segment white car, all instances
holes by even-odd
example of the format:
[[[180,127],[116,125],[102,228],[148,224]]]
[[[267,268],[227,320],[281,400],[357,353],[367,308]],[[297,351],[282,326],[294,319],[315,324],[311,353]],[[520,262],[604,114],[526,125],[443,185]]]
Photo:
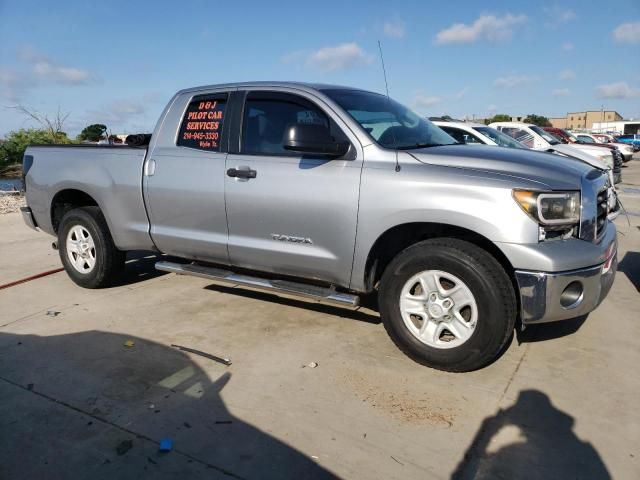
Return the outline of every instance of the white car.
[[[632,159],[634,153],[632,145],[627,144],[615,141],[611,136],[600,134],[590,134],[581,132],[579,133],[572,133],[577,139],[580,142],[588,144],[590,143],[603,144],[616,147],[622,155],[625,162],[626,162]]]
[[[530,149],[528,147],[506,134],[496,129],[486,125],[478,123],[434,120],[433,123],[442,129],[457,141],[469,145],[488,145],[522,149]],[[613,171],[606,163],[592,156],[581,151],[560,143],[544,150],[563,156],[569,156],[583,161],[607,173],[611,184],[608,194],[608,204],[610,205],[612,213],[609,217],[612,220],[616,218],[620,211],[614,185],[615,185]]]
[[[433,123],[438,126],[459,142],[471,145],[476,144],[480,144],[513,148],[528,149],[527,147],[508,135],[486,125],[477,123],[467,122],[455,122],[435,120]]]
[[[434,123],[460,142],[467,144],[481,144],[517,148],[530,148],[579,159],[601,170],[606,171],[613,186],[620,181],[620,174],[614,172],[614,161],[612,155],[601,148],[579,144],[579,148],[563,144],[554,137],[537,126],[514,122],[496,122],[488,126],[481,124],[465,122],[451,122],[435,120]],[[494,125],[506,126],[504,131]],[[538,129],[544,136],[537,133]],[[510,144],[509,139],[515,142]]]
[[[608,168],[613,170],[614,166],[614,160],[611,153],[597,146],[592,146],[578,143],[578,144],[567,145],[563,144],[552,135],[536,125],[517,122],[495,122],[488,125],[512,137],[529,148],[544,151],[554,151],[563,154],[580,158],[594,166],[598,166],[588,159],[594,156],[593,160],[598,160],[605,163]],[[579,153],[588,154],[580,156]]]
[[[534,133],[522,133],[518,139],[498,129],[482,124],[467,122],[453,122],[436,120],[432,122],[443,129],[451,136],[461,143],[470,144],[481,144],[514,148],[531,148]],[[539,150],[577,158],[601,170],[610,171],[613,160],[607,162],[606,154],[599,149],[595,150],[598,155],[588,154],[584,151],[559,143],[540,147]],[[518,134],[509,129],[510,134]],[[519,141],[523,137],[527,143]],[[588,149],[594,148],[587,145]]]

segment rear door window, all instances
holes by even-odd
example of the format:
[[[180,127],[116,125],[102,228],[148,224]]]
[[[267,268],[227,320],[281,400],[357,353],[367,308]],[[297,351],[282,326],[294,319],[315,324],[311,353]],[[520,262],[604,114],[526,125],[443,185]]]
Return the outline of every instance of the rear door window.
[[[181,125],[177,140],[177,145],[179,146],[214,152],[226,151],[226,148],[222,148],[223,130],[227,100],[227,94],[203,95],[192,98],[186,110]]]
[[[445,126],[441,126],[439,127],[443,130],[457,141],[457,142],[462,143],[466,143],[464,137],[463,133],[461,130],[454,128]]]
[[[509,127],[499,127],[500,131],[510,136],[519,142],[525,145],[530,148],[534,148],[534,137],[529,133],[519,128]]]

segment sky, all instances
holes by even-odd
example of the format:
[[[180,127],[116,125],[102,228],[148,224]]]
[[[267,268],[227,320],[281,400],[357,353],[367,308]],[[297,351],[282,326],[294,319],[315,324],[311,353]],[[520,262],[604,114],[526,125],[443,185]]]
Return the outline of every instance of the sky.
[[[151,132],[166,103],[177,90],[198,85],[257,80],[287,80],[332,83],[385,92],[377,41],[381,40],[391,97],[427,116],[448,114],[455,117],[484,118],[494,114],[562,116],[571,111],[614,109],[627,118],[640,118],[640,0],[535,2],[471,1],[329,1],[223,2],[199,0],[118,2],[0,0],[0,134],[37,125],[11,107],[21,105],[52,118],[58,110],[69,114],[64,129],[74,136],[87,124],[105,123],[113,133]]]

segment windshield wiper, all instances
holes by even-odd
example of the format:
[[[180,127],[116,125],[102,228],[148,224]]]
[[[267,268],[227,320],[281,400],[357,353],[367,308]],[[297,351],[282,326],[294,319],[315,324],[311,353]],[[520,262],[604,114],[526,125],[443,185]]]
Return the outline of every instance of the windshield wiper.
[[[397,150],[406,150],[424,148],[425,148],[448,145],[455,145],[453,144],[444,144],[424,143],[417,143],[413,145],[409,145],[401,146],[396,147]]]

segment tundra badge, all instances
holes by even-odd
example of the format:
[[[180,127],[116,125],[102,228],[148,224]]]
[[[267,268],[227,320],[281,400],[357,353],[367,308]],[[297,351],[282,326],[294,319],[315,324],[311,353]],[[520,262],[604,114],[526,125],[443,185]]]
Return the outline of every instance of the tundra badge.
[[[271,234],[272,239],[274,240],[290,242],[294,243],[313,244],[311,239],[307,237],[299,237],[287,235],[279,234]]]

